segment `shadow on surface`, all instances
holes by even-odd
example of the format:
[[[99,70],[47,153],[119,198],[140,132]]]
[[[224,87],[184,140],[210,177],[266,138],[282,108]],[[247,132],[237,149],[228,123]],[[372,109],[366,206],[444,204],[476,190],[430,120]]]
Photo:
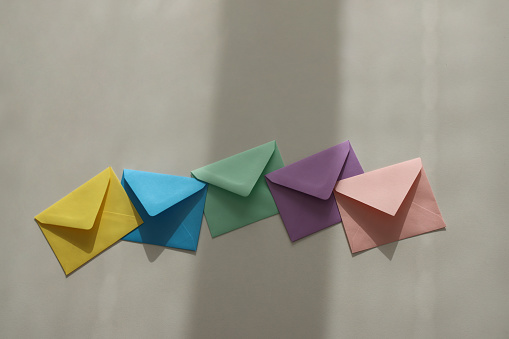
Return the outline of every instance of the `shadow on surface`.
[[[392,258],[393,258],[398,245],[398,241],[388,244],[382,245],[378,247],[380,251],[381,252],[388,258],[386,259],[392,260]]]
[[[411,237],[403,239],[376,247],[381,252],[390,260],[393,258],[396,251],[398,245],[400,241],[405,241],[414,238],[422,236],[425,236],[432,233],[446,231],[446,228],[442,228],[425,233],[421,234]],[[358,252],[352,254],[352,257],[355,257],[369,251],[373,250],[375,248],[371,248],[364,251]]]
[[[156,245],[146,244],[144,243],[143,245],[147,258],[151,263],[155,261],[164,251],[166,247]]]
[[[124,188],[144,222],[136,229],[126,236],[123,240],[131,242],[143,244],[147,257],[150,262],[154,262],[163,252],[165,248],[175,249],[182,252],[195,254],[195,251],[190,250],[189,238],[192,242],[191,247],[196,245],[197,239],[190,234],[196,230],[196,226],[200,227],[202,219],[203,204],[207,189],[203,189],[185,198],[174,205],[154,216],[149,215],[145,208],[128,183],[124,182]],[[192,220],[193,215],[199,216],[199,220]],[[186,227],[192,227],[191,231]]]
[[[432,233],[446,231],[446,230],[447,229],[444,228],[436,230],[414,236],[397,241],[387,244],[379,246],[378,248],[390,261],[393,258],[396,251],[396,249],[400,241],[408,240],[413,238],[422,236],[426,236]]]
[[[301,0],[289,2],[268,2],[225,0],[221,20],[224,42],[217,80],[217,89],[209,154],[201,166],[276,139],[283,159],[288,164],[342,142],[337,136],[338,50],[337,1],[312,2]],[[337,239],[330,239],[327,229],[292,244],[289,239],[280,217],[277,215],[212,239],[204,222],[199,247],[194,302],[190,313],[189,338],[319,338],[325,336],[326,325],[329,251],[330,247],[342,243]]]
[[[69,227],[62,227],[62,225],[53,225],[36,222],[41,228],[41,232],[44,228],[45,232],[50,232],[72,244],[87,253],[91,253],[94,248],[98,232],[106,201],[110,187],[110,185],[108,184],[99,209],[96,216],[92,228],[88,229],[81,229]]]
[[[196,256],[196,252],[194,251],[187,250],[175,248],[170,248],[162,246],[149,244],[143,244],[144,249],[148,260],[152,263],[153,262],[166,250],[176,251],[179,252]]]

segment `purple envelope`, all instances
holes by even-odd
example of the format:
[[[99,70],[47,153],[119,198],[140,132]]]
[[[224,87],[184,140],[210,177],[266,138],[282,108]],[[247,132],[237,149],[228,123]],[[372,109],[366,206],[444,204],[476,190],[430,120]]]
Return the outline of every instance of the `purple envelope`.
[[[272,194],[290,238],[292,242],[340,222],[341,218],[333,193],[332,193],[337,181],[358,175],[364,172],[351,146],[349,140],[270,173],[265,176],[269,188]]]

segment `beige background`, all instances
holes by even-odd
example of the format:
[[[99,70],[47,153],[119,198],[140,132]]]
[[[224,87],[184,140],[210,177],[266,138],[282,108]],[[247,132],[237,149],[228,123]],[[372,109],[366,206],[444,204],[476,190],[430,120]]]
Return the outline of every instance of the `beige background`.
[[[0,3],[0,166],[2,225],[0,229],[0,336],[4,338],[139,338],[143,337],[200,338],[509,338],[509,295],[508,158],[509,59],[507,1],[424,0],[414,1],[318,0],[269,1],[239,0],[188,1],[130,0],[51,1],[5,0]],[[197,255],[186,252],[121,242],[66,279],[32,217],[111,164],[119,176],[124,168],[183,175],[198,167],[276,138],[286,164],[349,139],[366,171],[421,156],[448,228],[442,231],[388,245],[352,257],[341,224],[292,244],[278,215],[213,240],[204,221]]]

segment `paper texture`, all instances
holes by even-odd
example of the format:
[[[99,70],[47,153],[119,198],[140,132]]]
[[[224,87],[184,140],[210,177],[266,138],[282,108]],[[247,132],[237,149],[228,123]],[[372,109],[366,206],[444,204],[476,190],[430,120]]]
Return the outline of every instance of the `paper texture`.
[[[332,192],[338,180],[364,173],[349,141],[346,141],[275,171],[266,175],[267,182],[277,205],[282,219],[292,242],[340,222],[341,218]]]
[[[125,192],[116,176],[111,168],[107,168],[96,176],[39,214],[35,218],[42,231],[67,276],[68,275],[112,245],[143,222]]]
[[[199,238],[207,189],[207,185],[192,178],[125,169],[123,173],[122,184],[132,202],[145,222],[122,239],[127,241],[157,245],[194,251],[196,251]]]
[[[276,214],[278,210],[265,181],[264,175],[284,166],[283,162],[275,141],[271,141],[265,144],[219,161],[191,172],[194,177],[209,184],[204,213],[212,236],[215,237]]]
[[[411,160],[373,171],[351,178],[339,181],[335,189],[335,196],[343,221],[344,227],[352,253],[361,251],[392,242],[443,228],[446,226],[439,209],[422,165],[421,158]]]

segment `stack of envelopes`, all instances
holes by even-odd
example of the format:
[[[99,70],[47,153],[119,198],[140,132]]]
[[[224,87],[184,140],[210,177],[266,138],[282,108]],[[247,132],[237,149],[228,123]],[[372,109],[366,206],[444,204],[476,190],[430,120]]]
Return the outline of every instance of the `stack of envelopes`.
[[[419,158],[365,173],[349,141],[344,142],[285,166],[275,141],[267,143],[192,171],[193,178],[125,169],[121,183],[109,167],[35,217],[38,224],[66,274],[71,273],[120,240],[163,246],[193,251],[197,250],[203,214],[206,218],[212,238],[218,236],[279,213],[291,241],[296,241],[342,221],[350,248],[354,253],[410,237],[444,228],[445,224]]]

